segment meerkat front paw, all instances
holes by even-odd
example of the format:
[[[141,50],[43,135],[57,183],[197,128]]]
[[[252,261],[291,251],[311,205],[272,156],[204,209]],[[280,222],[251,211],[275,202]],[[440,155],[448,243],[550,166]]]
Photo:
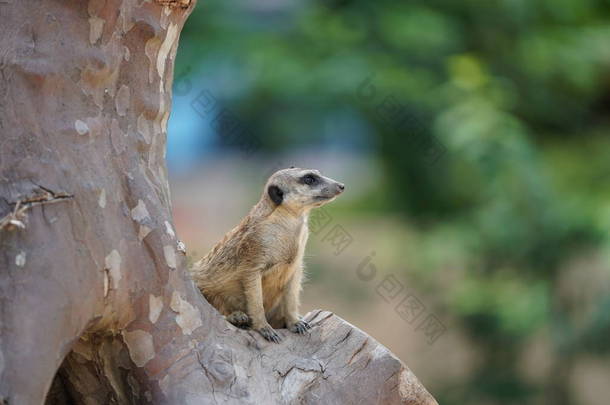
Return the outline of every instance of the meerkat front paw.
[[[256,330],[267,340],[275,343],[279,343],[282,339],[280,336],[271,326],[268,325],[258,329]]]
[[[230,323],[239,328],[246,328],[250,326],[250,319],[247,314],[241,311],[235,311],[230,314],[231,315],[226,316],[226,320]]]
[[[303,320],[298,320],[298,321],[288,327],[289,330],[294,333],[303,334],[308,330],[311,328],[311,327],[308,322],[307,322]]]

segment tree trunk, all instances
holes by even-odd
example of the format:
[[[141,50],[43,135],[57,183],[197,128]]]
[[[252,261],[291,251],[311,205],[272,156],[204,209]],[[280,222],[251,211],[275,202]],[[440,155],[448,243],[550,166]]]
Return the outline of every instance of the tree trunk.
[[[188,277],[172,224],[165,156],[166,125],[169,116],[174,59],[181,29],[194,4],[194,0],[1,0],[0,5],[0,317],[0,404],[76,403],[90,404],[325,403],[387,403],[436,404],[409,370],[379,343],[330,313],[318,311],[307,315],[314,326],[307,337],[287,333],[281,345],[268,343],[254,332],[238,330],[226,322],[203,298]]]

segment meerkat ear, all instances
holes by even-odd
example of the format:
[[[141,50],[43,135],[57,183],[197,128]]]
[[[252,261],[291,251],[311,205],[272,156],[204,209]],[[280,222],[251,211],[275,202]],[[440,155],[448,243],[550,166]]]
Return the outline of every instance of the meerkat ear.
[[[276,205],[280,205],[283,201],[284,193],[279,187],[275,185],[272,185],[268,187],[268,194],[271,199]]]

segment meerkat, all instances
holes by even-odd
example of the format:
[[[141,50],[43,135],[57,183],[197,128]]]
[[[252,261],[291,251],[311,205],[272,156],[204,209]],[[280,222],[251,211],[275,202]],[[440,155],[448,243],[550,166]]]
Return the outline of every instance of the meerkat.
[[[275,172],[270,177],[259,200],[240,223],[232,230],[203,258],[191,267],[190,272],[197,286],[209,302],[232,324],[241,328],[251,327],[271,342],[279,343],[281,339],[274,328],[286,328],[295,333],[304,334],[311,326],[299,316],[299,298],[303,276],[303,257],[308,235],[308,217],[310,210],[331,202],[344,191],[345,185],[322,175],[319,171],[292,167]]]

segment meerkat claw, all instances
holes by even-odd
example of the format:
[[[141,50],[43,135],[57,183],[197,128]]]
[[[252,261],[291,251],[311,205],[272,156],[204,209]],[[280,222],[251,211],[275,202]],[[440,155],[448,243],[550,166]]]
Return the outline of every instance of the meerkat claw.
[[[303,320],[298,320],[294,325],[289,328],[290,331],[294,333],[303,334],[308,330],[311,328],[311,327],[308,322],[307,322]]]
[[[242,328],[246,328],[251,325],[250,324],[250,319],[247,314],[241,311],[235,311],[226,317],[227,321],[237,327]]]
[[[269,326],[266,326],[262,328],[257,331],[267,340],[276,343],[280,343],[281,339],[281,338],[274,329]]]

